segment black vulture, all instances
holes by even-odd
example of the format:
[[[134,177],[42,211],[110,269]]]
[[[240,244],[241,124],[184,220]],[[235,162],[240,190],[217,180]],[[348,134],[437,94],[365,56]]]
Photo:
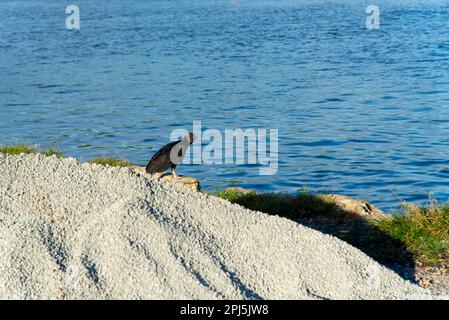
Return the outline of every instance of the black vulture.
[[[164,146],[159,150],[153,156],[146,167],[146,172],[151,174],[160,173],[165,171],[170,168],[172,169],[172,173],[174,177],[177,177],[175,170],[177,164],[181,162],[185,155],[187,149],[189,145],[193,143],[196,137],[193,133],[190,133],[182,139],[177,141],[172,142]]]

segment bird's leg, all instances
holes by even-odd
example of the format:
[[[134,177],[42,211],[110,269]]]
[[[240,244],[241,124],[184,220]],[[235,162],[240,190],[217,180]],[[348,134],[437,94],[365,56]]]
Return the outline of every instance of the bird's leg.
[[[172,168],[172,175],[174,178],[178,178],[178,177],[175,171],[175,168]]]

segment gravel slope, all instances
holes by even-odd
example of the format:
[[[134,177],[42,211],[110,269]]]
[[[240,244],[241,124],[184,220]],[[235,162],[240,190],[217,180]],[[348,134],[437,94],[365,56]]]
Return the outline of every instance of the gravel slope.
[[[77,163],[74,159],[59,159],[37,155],[12,157],[0,155],[0,298],[104,299],[109,298],[153,299],[212,298],[241,299],[381,299],[427,298],[427,291],[405,281],[355,248],[339,240],[285,219],[247,210],[217,198],[194,192],[185,187],[171,185],[138,176],[127,169]]]

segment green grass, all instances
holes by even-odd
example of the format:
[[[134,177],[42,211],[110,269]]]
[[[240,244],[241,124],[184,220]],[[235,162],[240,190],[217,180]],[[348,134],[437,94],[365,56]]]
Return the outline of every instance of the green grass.
[[[51,148],[42,152],[43,155],[49,156],[53,156],[53,155],[57,157],[57,158],[61,158],[65,156],[64,151],[57,150],[52,148]]]
[[[49,149],[46,150],[41,152],[43,154],[47,156],[57,156],[55,157],[60,158],[64,157],[64,152],[60,150],[57,149],[57,143],[58,142],[54,141]]]
[[[50,148],[46,150],[41,152],[43,154],[47,156],[57,156],[55,157],[60,158],[64,157],[64,152],[60,150],[57,150],[56,145],[57,147],[57,142],[53,142]]]
[[[0,148],[0,153],[11,155],[29,154],[40,153],[44,155],[49,156],[55,155],[56,157],[61,158],[64,156],[64,152],[62,151],[57,150],[53,144],[51,148],[40,152],[36,148],[22,144],[17,144],[15,145],[9,145],[1,147]]]
[[[217,192],[217,196],[250,209],[263,212],[274,215],[279,215],[293,220],[303,218],[320,215],[336,217],[341,217],[341,213],[333,202],[321,196],[311,194],[304,190],[299,190],[296,194],[274,193],[258,193],[254,191],[249,191],[242,192],[237,189],[229,188]]]
[[[424,264],[435,265],[449,261],[449,204],[439,205],[432,201],[428,207],[421,207],[411,204],[403,204],[405,213],[394,215],[392,219],[377,221],[377,227],[390,236],[404,243],[406,247],[416,258],[420,262]]]
[[[117,159],[106,157],[102,157],[104,158],[97,158],[89,160],[88,162],[93,164],[108,165],[114,167],[127,167],[131,165],[132,164],[128,161],[124,159]]]
[[[63,158],[65,154],[63,151],[56,149],[56,143],[53,143],[51,147],[48,149],[41,151],[33,147],[22,144],[0,146],[0,153],[11,155],[30,154],[36,153],[40,153],[46,156],[55,156],[58,158]],[[89,163],[93,163],[103,165],[107,165],[115,167],[126,167],[131,165],[131,163],[124,159],[116,159],[108,157],[101,157],[90,160]]]
[[[15,145],[11,145],[0,147],[0,153],[11,155],[29,154],[36,153],[36,149],[32,147],[22,144],[19,144]]]
[[[387,218],[378,220],[361,218],[342,211],[327,197],[320,195],[314,195],[304,191],[299,191],[295,194],[271,193],[259,193],[252,191],[244,191],[232,188],[219,191],[216,195],[233,203],[239,204],[246,208],[284,217],[334,236],[353,245],[384,265],[394,268],[399,265],[406,266],[421,264],[440,266],[449,259],[449,205],[442,206],[432,205],[427,208],[420,208],[408,205],[405,214],[397,214]]]

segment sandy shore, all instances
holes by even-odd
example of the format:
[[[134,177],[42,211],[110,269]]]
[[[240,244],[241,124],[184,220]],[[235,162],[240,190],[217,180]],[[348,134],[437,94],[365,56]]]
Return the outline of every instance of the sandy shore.
[[[88,164],[80,164],[73,159],[59,159],[36,154],[16,157],[0,155],[0,298],[55,299],[180,299],[184,298],[203,299],[415,299],[431,297],[428,291],[405,281],[392,271],[382,266],[357,249],[344,242],[286,219],[251,211],[217,198],[192,191],[186,187],[173,185],[139,176],[127,168],[114,168]]]

